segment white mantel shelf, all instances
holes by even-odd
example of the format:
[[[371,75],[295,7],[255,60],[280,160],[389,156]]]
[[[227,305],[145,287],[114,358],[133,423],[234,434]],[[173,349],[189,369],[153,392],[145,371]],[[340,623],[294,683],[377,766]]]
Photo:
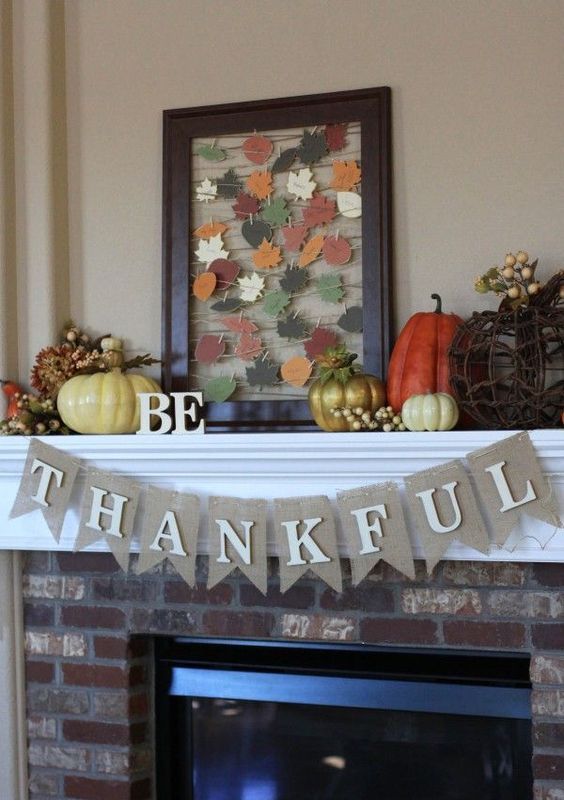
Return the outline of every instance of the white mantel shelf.
[[[402,486],[405,475],[452,460],[511,435],[516,432],[471,431],[440,433],[377,433],[207,434],[199,436],[76,436],[47,438],[47,443],[83,460],[86,465],[132,477],[140,483],[199,494],[203,501],[199,551],[207,552],[206,498],[211,495],[266,498],[326,494],[333,500],[337,491],[392,480]],[[59,544],[55,543],[39,510],[11,521],[8,516],[19,485],[29,441],[22,437],[1,437],[0,445],[0,550],[73,550],[84,482],[82,471],[77,481]],[[446,553],[447,559],[507,561],[564,561],[564,530],[551,529],[543,523],[523,517],[519,529],[512,535],[511,550],[494,547],[489,558],[455,542]],[[542,467],[559,499],[560,514],[564,516],[564,429],[552,429],[530,433]],[[541,549],[534,536],[548,531],[554,534],[546,546]],[[423,555],[412,527],[411,532],[416,558]],[[269,541],[269,554],[276,554],[275,542]],[[107,550],[105,543],[101,542],[91,549]],[[138,549],[135,538],[131,550]],[[137,517],[143,514],[142,502]]]

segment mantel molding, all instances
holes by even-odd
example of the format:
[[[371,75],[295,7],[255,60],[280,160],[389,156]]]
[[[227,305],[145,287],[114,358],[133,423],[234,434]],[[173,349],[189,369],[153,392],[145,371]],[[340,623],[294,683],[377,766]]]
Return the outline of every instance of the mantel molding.
[[[196,493],[204,499],[213,494],[229,496],[266,498],[326,494],[333,500],[337,491],[393,479],[401,485],[405,475],[466,456],[469,452],[505,438],[515,432],[470,431],[466,432],[372,434],[368,433],[214,434],[187,436],[73,436],[48,439],[48,443],[84,461],[85,465],[125,475],[146,484]],[[59,544],[55,543],[39,511],[14,520],[7,519],[17,491],[29,443],[22,437],[0,438],[0,550],[72,550],[77,529],[79,505],[84,483],[82,474],[77,481]],[[547,532],[546,524],[524,517],[512,540],[513,551],[493,547],[489,561],[564,561],[564,530],[557,530],[544,550],[534,539],[537,531]],[[543,469],[558,496],[560,508],[564,512],[564,430],[531,431],[531,437]],[[446,559],[488,560],[477,552],[455,543],[447,550]],[[200,552],[207,552],[205,513],[202,513]],[[412,531],[415,555],[422,556],[416,534]],[[269,553],[276,554],[274,541],[269,543]],[[101,542],[91,549],[106,550],[105,544]]]

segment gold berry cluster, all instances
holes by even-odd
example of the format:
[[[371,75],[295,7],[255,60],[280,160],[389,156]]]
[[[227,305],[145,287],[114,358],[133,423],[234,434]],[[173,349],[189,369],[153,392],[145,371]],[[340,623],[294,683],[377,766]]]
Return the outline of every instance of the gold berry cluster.
[[[345,418],[351,431],[372,430],[372,431],[381,430],[385,432],[398,431],[405,431],[406,428],[402,420],[401,415],[394,412],[391,406],[381,407],[374,413],[359,406],[357,407],[335,407],[330,409],[330,413],[336,418]]]
[[[516,254],[508,253],[505,257],[503,266],[493,266],[485,273],[477,278],[474,284],[475,290],[480,293],[494,292],[498,295],[507,297],[511,302],[527,302],[528,298],[537,294],[542,287],[534,275],[538,263],[538,259],[529,264],[529,256],[527,252],[520,250]]]

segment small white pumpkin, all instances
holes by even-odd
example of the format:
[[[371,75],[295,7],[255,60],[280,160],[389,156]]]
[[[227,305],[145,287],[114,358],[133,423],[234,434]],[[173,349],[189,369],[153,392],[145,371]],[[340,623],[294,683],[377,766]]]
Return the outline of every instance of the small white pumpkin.
[[[445,393],[432,393],[424,395],[413,395],[404,402],[401,412],[402,419],[407,429],[411,431],[445,431],[453,429],[459,419],[459,412],[457,404],[453,397]]]

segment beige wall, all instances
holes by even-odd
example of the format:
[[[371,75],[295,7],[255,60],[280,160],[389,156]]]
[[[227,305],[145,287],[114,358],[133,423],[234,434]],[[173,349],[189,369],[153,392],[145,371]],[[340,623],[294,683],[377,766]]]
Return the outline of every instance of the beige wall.
[[[51,304],[51,316],[61,315],[65,304],[77,320],[97,330],[125,334],[136,350],[160,352],[161,111],[167,108],[385,85],[393,91],[396,318],[398,328],[417,309],[431,308],[430,292],[441,291],[446,307],[464,315],[476,308],[493,307],[496,300],[476,296],[471,287],[476,274],[502,258],[507,249],[525,249],[541,258],[542,278],[564,264],[564,136],[564,2],[560,0],[225,0],[68,0],[65,7],[67,137],[55,160],[56,199],[43,187],[43,201],[58,207],[55,263],[38,282],[43,290],[58,270],[64,299]],[[16,70],[36,88],[42,77],[31,47],[15,54]],[[36,341],[50,325],[43,314],[33,336],[28,319],[19,319],[19,329],[26,334],[20,367],[31,358]],[[60,18],[53,18],[53,0],[42,40],[61,54]],[[55,92],[51,110],[59,119],[65,108],[56,92],[65,89],[60,60],[50,66]],[[58,185],[68,155],[68,254],[60,238],[67,228],[60,206],[67,187]],[[45,0],[18,0],[15,6],[40,15]],[[21,285],[29,292],[37,264],[19,260],[27,278]],[[34,109],[18,120],[16,95],[16,125],[33,126]],[[34,231],[28,220],[21,247],[33,245]],[[20,316],[32,314],[29,304],[20,301]],[[31,159],[41,143],[27,143]],[[49,136],[61,145],[52,123]],[[68,269],[70,296],[65,296]]]

